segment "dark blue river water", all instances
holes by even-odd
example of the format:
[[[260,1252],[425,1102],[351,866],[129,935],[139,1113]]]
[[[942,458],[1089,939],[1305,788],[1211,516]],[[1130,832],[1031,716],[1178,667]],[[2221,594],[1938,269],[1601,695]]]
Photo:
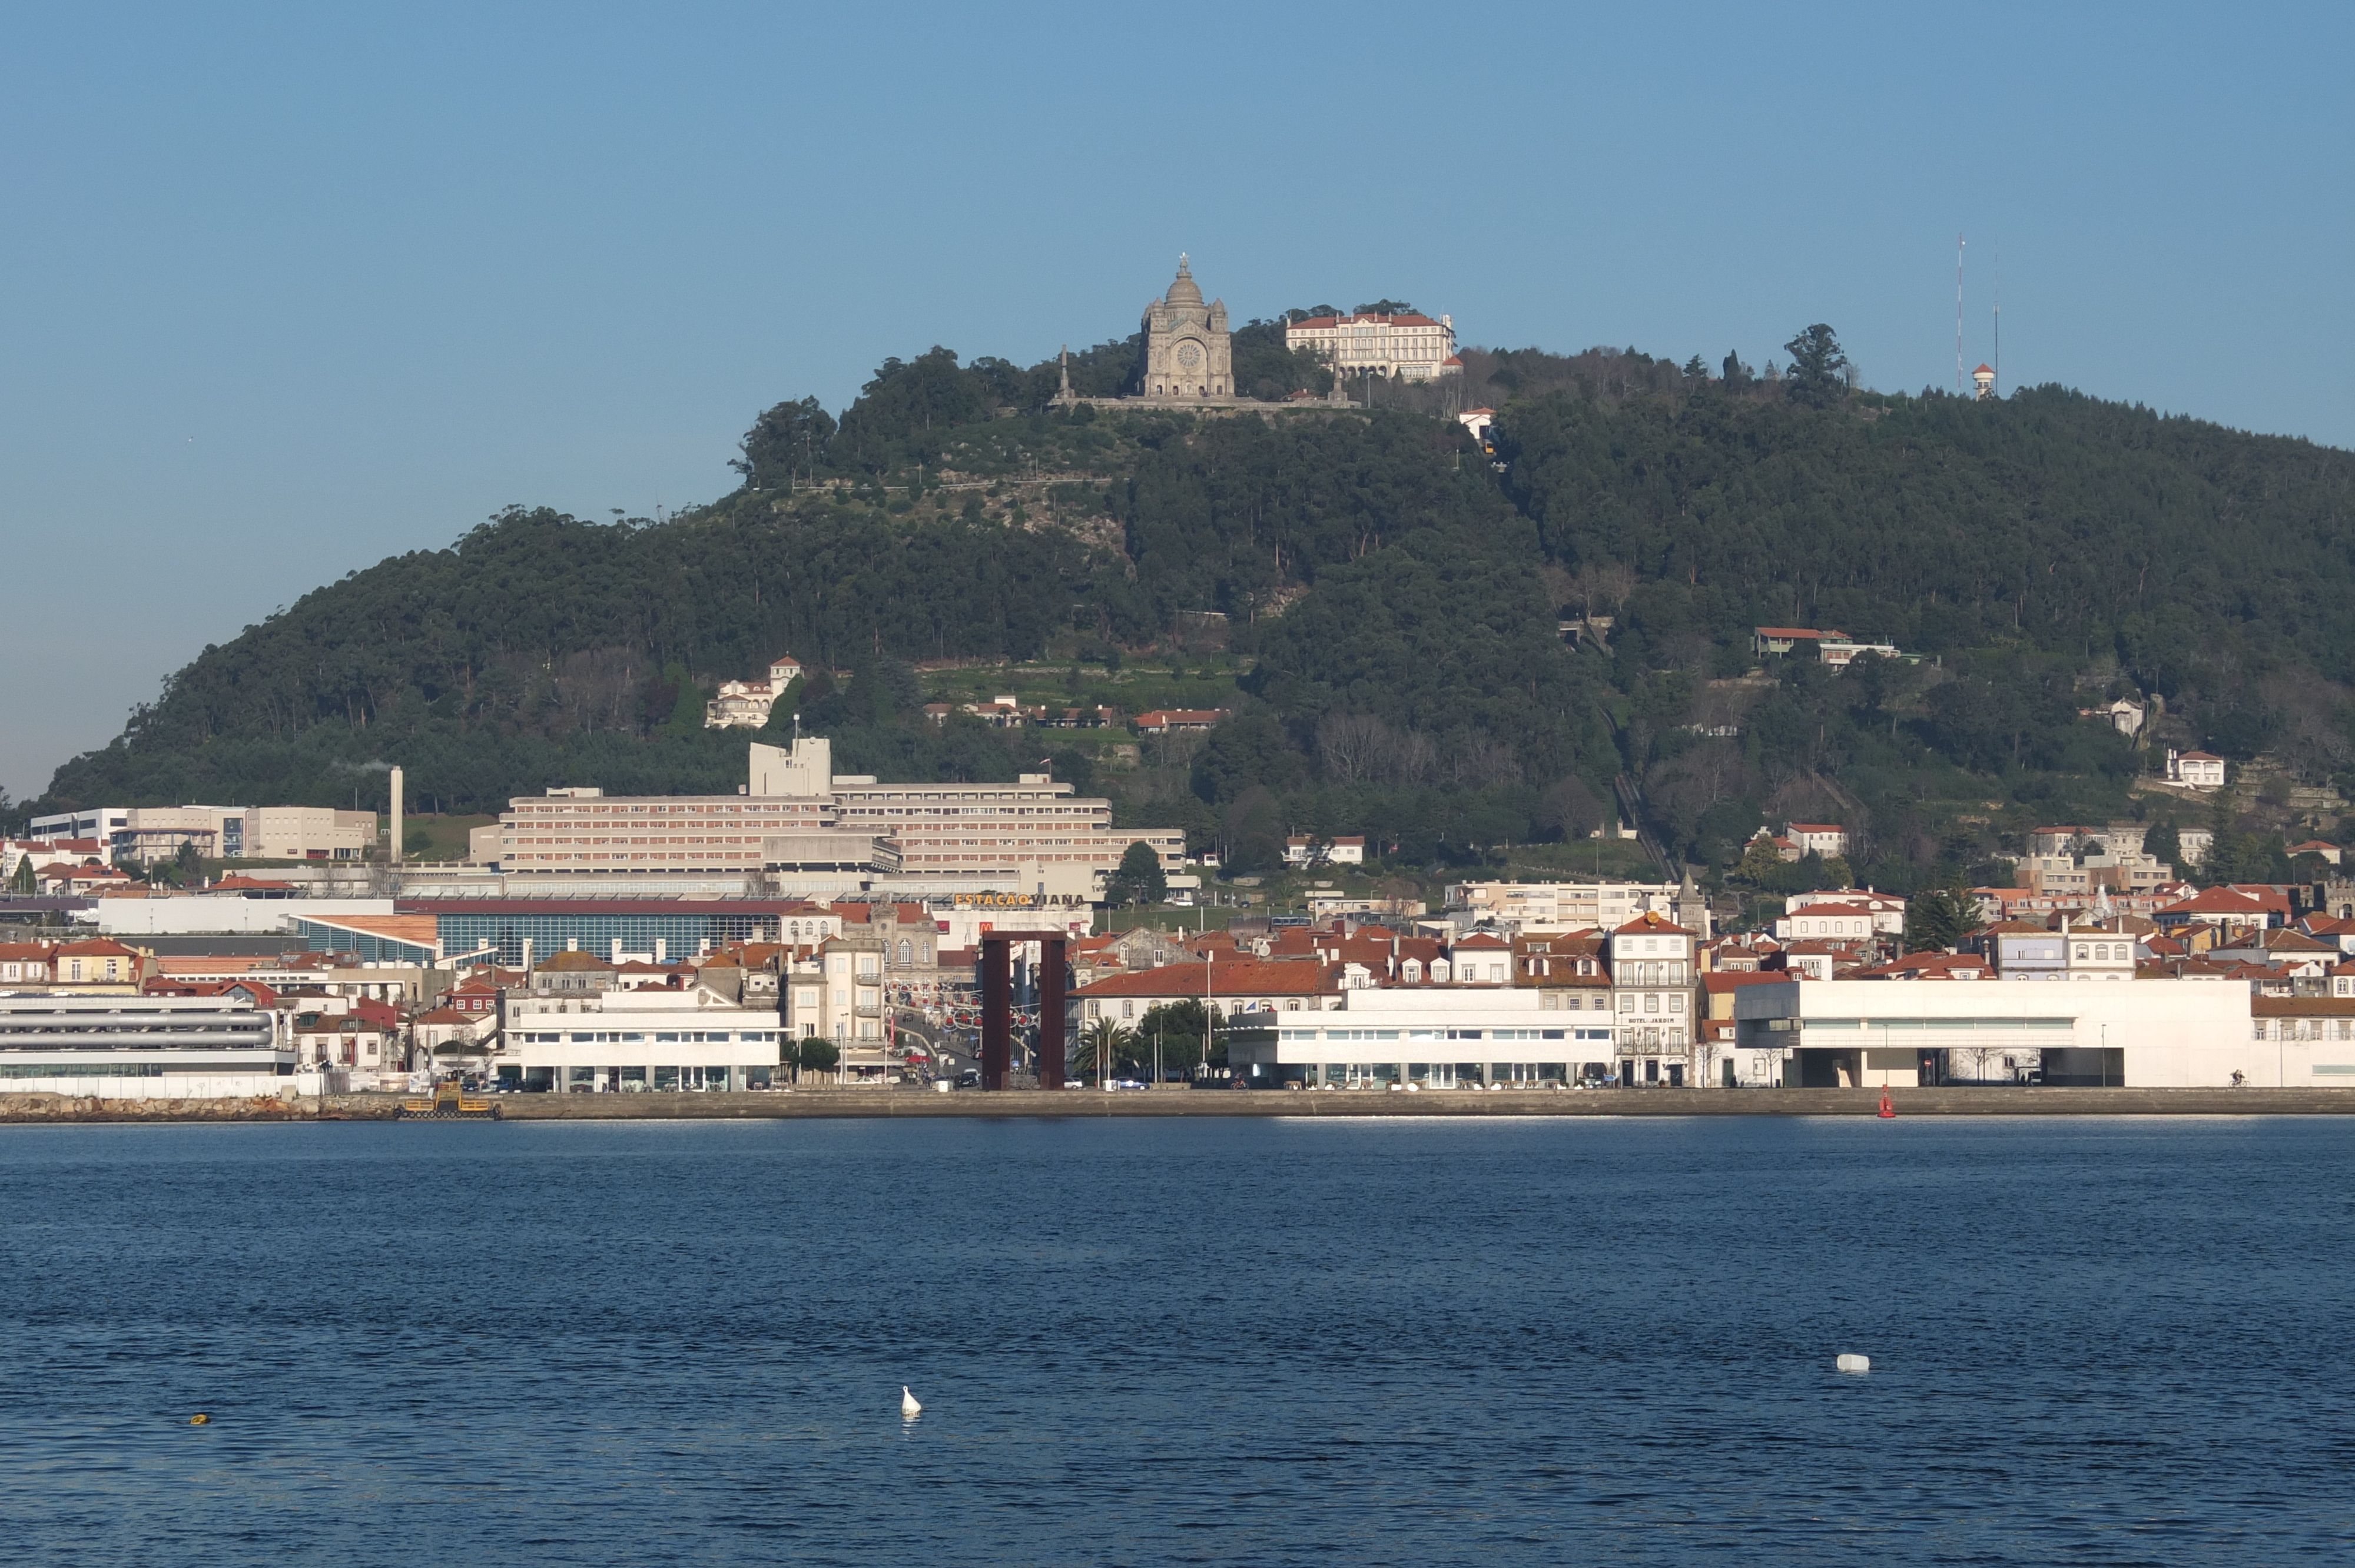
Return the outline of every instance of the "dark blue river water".
[[[0,1558],[16,1564],[400,1563],[2254,1563],[2355,1560],[2355,1119],[1740,1121],[835,1122],[0,1128]],[[1835,1373],[1840,1351],[1870,1354],[1869,1377]],[[926,1408],[902,1422],[902,1383]]]

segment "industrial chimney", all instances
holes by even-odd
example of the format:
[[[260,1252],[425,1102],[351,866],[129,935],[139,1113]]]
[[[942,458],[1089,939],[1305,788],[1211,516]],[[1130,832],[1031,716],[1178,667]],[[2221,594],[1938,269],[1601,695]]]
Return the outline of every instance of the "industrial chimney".
[[[388,859],[390,863],[400,864],[403,858],[404,775],[401,767],[393,766],[389,774],[389,817]]]

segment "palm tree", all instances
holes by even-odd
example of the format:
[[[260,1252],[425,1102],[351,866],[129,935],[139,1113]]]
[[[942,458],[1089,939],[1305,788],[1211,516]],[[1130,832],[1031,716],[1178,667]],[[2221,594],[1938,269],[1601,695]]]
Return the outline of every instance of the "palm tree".
[[[1098,1017],[1082,1033],[1079,1042],[1080,1065],[1083,1073],[1092,1073],[1099,1082],[1104,1081],[1127,1055],[1134,1044],[1134,1032],[1110,1017]]]

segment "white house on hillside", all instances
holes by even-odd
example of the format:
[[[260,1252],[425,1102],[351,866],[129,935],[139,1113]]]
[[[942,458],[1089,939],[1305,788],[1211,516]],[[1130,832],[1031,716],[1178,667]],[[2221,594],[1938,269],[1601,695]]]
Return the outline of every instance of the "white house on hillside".
[[[788,655],[772,662],[766,682],[729,681],[721,684],[716,696],[706,704],[706,727],[764,727],[776,702],[803,673],[803,666]]]

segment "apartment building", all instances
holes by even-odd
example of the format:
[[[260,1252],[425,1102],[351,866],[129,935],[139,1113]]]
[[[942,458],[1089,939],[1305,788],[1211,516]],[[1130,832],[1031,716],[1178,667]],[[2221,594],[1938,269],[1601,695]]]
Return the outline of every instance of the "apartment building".
[[[859,931],[826,939],[812,952],[793,961],[779,983],[784,1023],[792,1038],[823,1037],[845,1044],[855,1041],[874,1044],[888,1039],[888,1000],[886,994],[886,939]]]
[[[1449,909],[1465,911],[1476,921],[1487,920],[1526,933],[1565,932],[1591,928],[1613,929],[1647,912],[1659,912],[1705,935],[1710,927],[1707,900],[1698,890],[1668,884],[1654,885],[1611,882],[1560,883],[1471,882],[1449,885],[1445,895]]]
[[[1608,953],[1622,1083],[1684,1085],[1696,1032],[1694,1001],[1697,984],[1694,934],[1657,913],[1646,913],[1611,932]]]

